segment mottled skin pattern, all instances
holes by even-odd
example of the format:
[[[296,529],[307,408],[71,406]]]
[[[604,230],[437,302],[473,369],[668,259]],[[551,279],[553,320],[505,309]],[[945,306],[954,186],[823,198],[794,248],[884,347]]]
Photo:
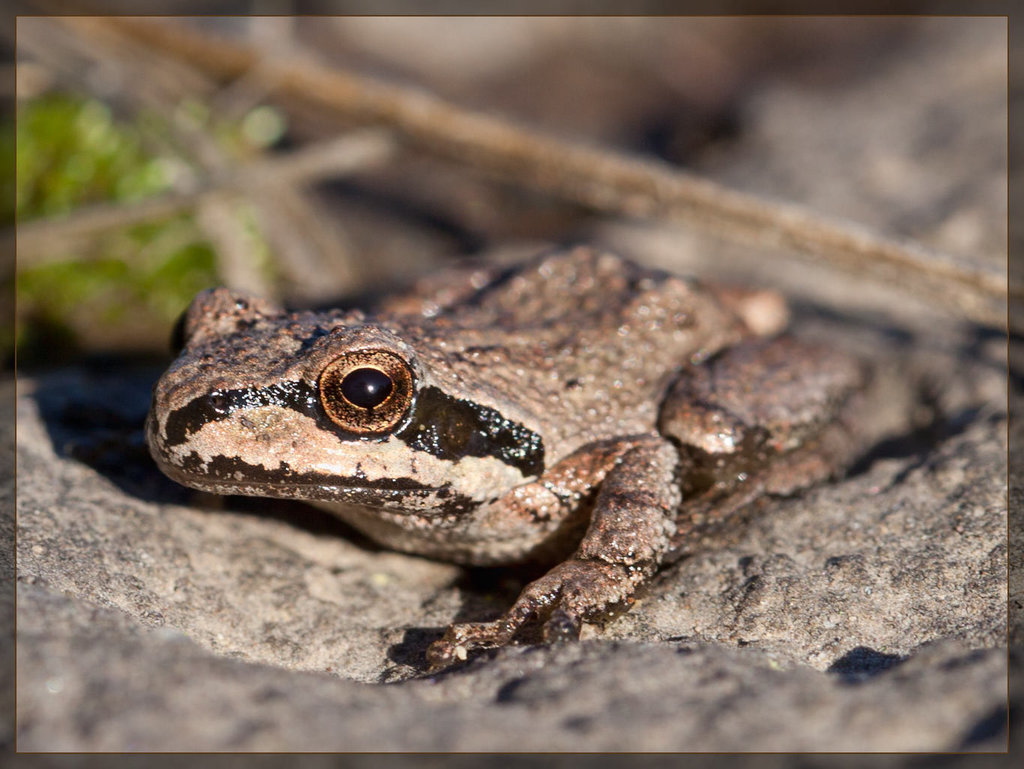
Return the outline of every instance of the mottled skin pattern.
[[[691,550],[704,526],[722,521],[759,493],[787,493],[824,476],[847,459],[847,414],[863,382],[863,369],[840,354],[772,335],[785,324],[785,309],[768,294],[714,288],[637,266],[614,255],[581,248],[545,255],[513,271],[464,271],[438,276],[409,296],[396,298],[369,317],[358,312],[287,313],[260,300],[219,289],[198,296],[183,319],[184,352],[156,386],[146,435],[160,468],[180,482],[209,491],[309,499],[333,510],[370,536],[397,549],[473,564],[562,561],[526,588],[510,610],[495,622],[456,624],[427,653],[432,666],[444,666],[473,648],[508,644],[527,623],[541,621],[546,640],[578,636],[582,622],[628,600],[671,551]],[[397,388],[380,407],[404,415],[395,423],[365,434],[360,422],[339,424],[317,386],[328,365],[345,374],[348,357],[368,350],[399,367],[412,390]]]

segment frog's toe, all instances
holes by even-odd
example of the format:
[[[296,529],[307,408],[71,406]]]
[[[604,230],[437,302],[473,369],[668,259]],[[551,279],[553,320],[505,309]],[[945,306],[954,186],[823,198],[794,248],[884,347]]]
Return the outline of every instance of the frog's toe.
[[[477,623],[462,623],[451,625],[442,637],[429,646],[426,653],[427,661],[431,671],[440,670],[467,659],[470,651],[483,648],[492,648],[507,645],[513,638],[519,626],[510,624],[506,619],[507,615],[497,621]]]
[[[581,617],[559,606],[552,611],[550,616],[543,626],[543,638],[545,643],[552,644],[557,644],[578,641],[580,637],[583,622]]]

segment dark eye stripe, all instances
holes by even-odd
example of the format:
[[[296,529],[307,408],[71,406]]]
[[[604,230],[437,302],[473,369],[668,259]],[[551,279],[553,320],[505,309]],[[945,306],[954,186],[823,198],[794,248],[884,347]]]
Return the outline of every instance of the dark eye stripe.
[[[412,416],[395,436],[414,449],[446,460],[457,461],[465,456],[492,457],[520,470],[525,477],[540,475],[544,469],[544,447],[541,437],[521,424],[505,418],[497,410],[450,396],[435,387],[425,387],[417,395]],[[317,391],[301,381],[290,381],[266,387],[215,391],[171,412],[165,424],[165,449],[183,444],[206,424],[226,419],[234,412],[271,405],[288,408],[316,420],[318,426],[349,440],[360,437],[340,429],[324,412]],[[386,434],[362,440],[383,440]]]
[[[272,405],[285,407],[319,420],[322,416],[316,391],[301,381],[288,381],[262,388],[247,388],[228,390],[215,390],[208,395],[194,399],[184,406],[171,412],[166,420],[165,431],[167,448],[185,443],[189,435],[196,433],[206,424],[224,419],[234,412]]]
[[[465,400],[454,398],[434,387],[425,387],[418,394],[412,417],[406,427],[395,435],[416,450],[424,451],[440,458],[455,461],[465,456],[493,457],[520,470],[525,477],[540,475],[544,469],[544,449],[541,437],[521,424],[505,418],[497,410]]]

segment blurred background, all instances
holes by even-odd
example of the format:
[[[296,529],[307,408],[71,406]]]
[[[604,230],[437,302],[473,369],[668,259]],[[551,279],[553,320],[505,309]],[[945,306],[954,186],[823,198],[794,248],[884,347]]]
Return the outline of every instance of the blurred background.
[[[0,122],[0,144],[17,144],[17,185],[0,188],[20,227],[16,281],[17,336],[8,327],[0,339],[2,359],[33,367],[96,354],[165,355],[171,324],[197,290],[224,284],[305,306],[390,289],[464,258],[511,259],[559,241],[590,240],[673,270],[781,286],[789,294],[824,304],[898,313],[906,301],[896,288],[871,286],[804,265],[782,267],[724,238],[665,223],[609,216],[514,183],[475,173],[472,161],[460,163],[403,145],[343,114],[274,93],[274,62],[320,64],[423,92],[569,141],[654,158],[771,200],[790,201],[946,252],[969,266],[1004,271],[1007,247],[1007,32],[1005,18],[580,17],[283,17],[184,17],[159,21],[216,35],[253,53],[262,64],[238,78],[224,78],[94,18],[20,17],[17,27],[17,111]],[[252,12],[287,13],[293,5],[252,3]]]

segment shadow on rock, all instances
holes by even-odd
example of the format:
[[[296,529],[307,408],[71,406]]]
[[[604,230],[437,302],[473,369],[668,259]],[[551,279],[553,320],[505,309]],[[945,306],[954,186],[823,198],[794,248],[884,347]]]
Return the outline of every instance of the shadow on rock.
[[[193,494],[163,476],[150,458],[144,435],[145,418],[149,408],[152,387],[164,367],[118,358],[105,358],[39,375],[35,380],[35,397],[40,415],[58,457],[73,459],[91,467],[127,493],[152,502],[185,503]]]
[[[898,655],[883,653],[866,646],[856,646],[834,662],[827,668],[828,672],[837,674],[842,682],[848,684],[856,684],[861,683],[905,661],[905,657]]]

